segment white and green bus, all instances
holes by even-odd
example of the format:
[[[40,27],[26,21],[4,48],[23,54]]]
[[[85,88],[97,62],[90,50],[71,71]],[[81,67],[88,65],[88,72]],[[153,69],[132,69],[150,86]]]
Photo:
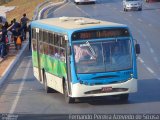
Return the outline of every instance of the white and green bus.
[[[129,93],[136,92],[137,90],[137,73],[136,56],[140,53],[140,49],[139,44],[136,44],[130,32],[128,27],[126,25],[110,22],[87,18],[81,17],[62,17],[58,18],[52,18],[33,21],[31,24],[32,34],[32,55],[34,76],[43,84],[47,93],[50,92],[57,91],[64,94],[66,102],[70,103],[75,102],[75,98],[87,97],[102,96],[118,96],[122,100],[128,100]]]

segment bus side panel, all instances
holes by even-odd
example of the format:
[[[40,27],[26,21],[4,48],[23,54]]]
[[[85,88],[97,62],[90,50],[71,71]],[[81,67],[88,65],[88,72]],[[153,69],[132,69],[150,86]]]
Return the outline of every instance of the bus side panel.
[[[41,55],[41,64],[42,68],[40,69],[43,69],[44,68],[46,75],[47,82],[48,86],[62,93],[63,93],[63,85],[62,80],[63,76],[65,79],[67,75],[66,70],[66,64],[60,60],[48,55],[42,54]]]
[[[32,59],[33,67],[33,71],[34,75],[38,81],[40,81],[38,68],[38,64],[37,55],[37,51],[32,51]]]
[[[49,87],[61,93],[63,93],[63,83],[62,78],[61,78],[49,73],[46,73],[46,76],[48,84]]]
[[[32,59],[33,65],[34,67],[38,67],[37,52],[36,51],[32,51]]]
[[[33,71],[34,75],[39,82],[41,82],[39,76],[39,72],[37,67],[33,67]]]

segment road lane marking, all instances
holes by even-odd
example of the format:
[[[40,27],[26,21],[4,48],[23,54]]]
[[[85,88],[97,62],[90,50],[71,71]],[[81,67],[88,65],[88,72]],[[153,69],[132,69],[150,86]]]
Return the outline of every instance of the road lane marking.
[[[55,12],[61,9],[70,3],[71,2],[68,2],[63,5],[59,7],[55,10],[54,11],[49,13],[47,16],[49,16]]]
[[[27,64],[27,68],[26,66],[27,70],[26,68],[24,75],[22,79],[22,81],[19,88],[15,99],[9,112],[10,114],[14,113],[16,107],[21,94],[25,81],[27,77],[27,75],[29,71],[29,66],[31,65],[31,61],[30,60]]]
[[[130,20],[127,18],[123,18],[128,21]]]
[[[137,20],[141,22],[142,22],[142,19],[138,18]]]
[[[148,24],[148,26],[152,27],[152,24]]]
[[[158,63],[159,62],[157,57],[152,58]]]
[[[150,51],[153,55],[154,54],[154,50],[151,48],[150,47]]]
[[[83,13],[90,18],[92,17],[88,14],[88,13],[84,11],[80,8],[77,6],[75,7],[78,9]],[[72,4],[73,4],[73,3],[72,2]]]
[[[147,66],[146,68],[150,73],[154,74],[155,73],[151,68]]]
[[[146,69],[152,74],[150,75],[153,75],[156,79],[160,80],[160,76],[156,74],[154,70],[153,70],[148,66],[145,64],[143,59],[139,57],[138,58],[138,59],[142,64],[145,68]]]
[[[159,62],[158,59],[155,54],[154,50],[151,46],[150,42],[146,40],[144,41],[146,41],[146,45],[147,44],[150,51],[153,56],[153,60],[157,63]],[[139,29],[138,31],[142,36],[144,39],[146,39],[146,36],[143,34],[142,33]]]
[[[160,77],[156,74],[154,70],[153,70],[145,64],[144,60],[141,58],[138,59],[140,62],[141,63],[144,65],[145,69],[147,69],[150,73],[156,77],[156,79],[160,80]],[[153,53],[152,55],[155,57],[153,57],[153,59],[157,64],[158,62],[158,61],[157,57],[154,56],[154,52],[154,50],[152,48],[150,43],[146,40],[146,42],[150,49],[151,53]],[[137,31],[141,34],[139,35],[143,35],[142,36],[145,40],[147,38],[143,33],[143,32],[139,30]],[[128,22],[131,26],[132,24],[129,20],[129,18],[128,20],[125,16],[124,20],[128,21]],[[137,20],[141,22],[143,22],[143,20],[139,18]],[[133,15],[129,14],[130,17]],[[148,24],[151,26],[152,26],[152,24]]]
[[[144,60],[142,58],[138,57],[138,60],[142,63],[144,63]]]
[[[130,17],[132,17],[132,14],[129,14]]]
[[[146,41],[146,44],[150,47],[151,46],[149,41]]]

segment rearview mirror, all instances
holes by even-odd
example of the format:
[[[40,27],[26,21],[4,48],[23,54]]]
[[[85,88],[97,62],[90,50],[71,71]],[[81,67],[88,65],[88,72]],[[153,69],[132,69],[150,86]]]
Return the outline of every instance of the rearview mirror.
[[[140,45],[139,44],[135,44],[135,46],[136,54],[140,54]]]

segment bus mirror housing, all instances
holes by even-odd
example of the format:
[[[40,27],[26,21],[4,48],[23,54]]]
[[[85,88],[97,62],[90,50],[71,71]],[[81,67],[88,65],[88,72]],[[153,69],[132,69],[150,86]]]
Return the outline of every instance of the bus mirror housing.
[[[66,41],[67,39],[68,41],[68,36],[67,35],[64,36]]]
[[[136,54],[140,54],[140,45],[139,44],[135,44],[135,46]]]
[[[68,56],[71,55],[71,47],[69,46],[67,46],[67,54]]]

